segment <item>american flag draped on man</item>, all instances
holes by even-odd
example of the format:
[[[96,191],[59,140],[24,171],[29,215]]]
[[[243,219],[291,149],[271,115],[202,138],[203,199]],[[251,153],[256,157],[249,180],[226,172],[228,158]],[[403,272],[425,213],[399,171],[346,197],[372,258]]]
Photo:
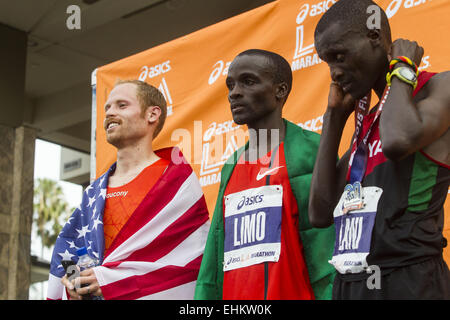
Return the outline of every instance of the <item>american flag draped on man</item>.
[[[177,148],[167,148],[155,152],[159,157],[171,160],[169,166],[135,211],[119,233],[111,246],[104,255],[104,233],[102,221],[109,175],[115,170],[115,164],[103,175],[85,189],[80,206],[76,209],[62,230],[56,242],[51,263],[47,298],[52,300],[66,298],[66,292],[61,280],[65,273],[60,260],[78,260],[76,250],[81,247],[86,247],[89,255],[99,260],[101,265],[93,268],[105,299],[193,299],[196,281],[210,224],[206,204],[200,184],[194,172]]]

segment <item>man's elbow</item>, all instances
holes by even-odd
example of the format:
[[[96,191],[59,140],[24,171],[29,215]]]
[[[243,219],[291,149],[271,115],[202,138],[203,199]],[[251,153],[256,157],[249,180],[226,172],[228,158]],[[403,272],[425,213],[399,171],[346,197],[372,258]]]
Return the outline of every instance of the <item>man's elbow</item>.
[[[317,228],[325,228],[333,224],[333,217],[331,213],[330,215],[330,211],[329,208],[323,208],[322,206],[318,205],[314,205],[310,204],[309,206],[308,213],[309,221],[312,227]]]
[[[312,227],[317,228],[324,228],[328,227],[333,224],[333,220],[325,219],[311,219],[310,217],[310,223]]]
[[[381,146],[384,156],[390,160],[394,161],[398,161],[403,159],[409,155],[419,150],[419,145],[423,142],[424,136],[424,130],[423,126],[419,125],[413,125],[406,129],[400,130],[401,129],[389,130],[380,130],[380,134]]]
[[[386,158],[393,161],[397,161],[401,160],[413,152],[410,151],[413,150],[415,144],[413,140],[401,139],[394,139],[382,139],[382,152]]]

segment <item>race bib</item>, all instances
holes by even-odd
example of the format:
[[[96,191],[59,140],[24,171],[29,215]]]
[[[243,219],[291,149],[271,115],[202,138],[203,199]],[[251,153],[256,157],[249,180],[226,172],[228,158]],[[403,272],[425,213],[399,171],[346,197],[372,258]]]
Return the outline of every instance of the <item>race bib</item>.
[[[349,190],[345,190],[339,202],[334,211],[334,218],[336,234],[335,246],[332,260],[329,261],[336,269],[340,274],[351,273],[359,273],[365,270],[368,266],[366,258],[370,251],[372,231],[374,226],[378,203],[382,193],[382,189],[377,187],[365,187],[360,190],[363,203],[361,208],[349,211],[348,208],[349,194]]]
[[[281,247],[281,228],[282,200],[283,190],[281,185],[270,185],[246,190],[225,196],[225,232],[224,255],[224,265],[223,270],[227,271],[244,267],[268,261],[277,262],[279,259]]]

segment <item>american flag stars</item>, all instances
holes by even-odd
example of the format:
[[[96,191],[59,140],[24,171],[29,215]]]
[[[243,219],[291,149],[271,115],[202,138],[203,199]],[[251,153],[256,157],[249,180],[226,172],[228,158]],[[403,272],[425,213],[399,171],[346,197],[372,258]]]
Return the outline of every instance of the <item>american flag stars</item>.
[[[106,197],[108,176],[111,170],[90,185],[84,190],[82,202],[75,210],[64,227],[58,238],[62,238],[55,247],[54,258],[52,258],[51,271],[55,276],[61,277],[64,275],[60,261],[63,260],[77,260],[76,250],[82,247],[88,248],[88,253],[98,259],[103,255],[99,253],[103,247],[103,229],[102,214],[104,207]]]

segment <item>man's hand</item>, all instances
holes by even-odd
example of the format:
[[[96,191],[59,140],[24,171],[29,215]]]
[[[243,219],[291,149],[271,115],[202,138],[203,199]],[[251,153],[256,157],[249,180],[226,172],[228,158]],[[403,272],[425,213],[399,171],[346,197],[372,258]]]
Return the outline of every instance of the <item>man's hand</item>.
[[[75,284],[74,284],[68,279],[67,275],[63,275],[65,276],[61,279],[61,283],[65,286],[71,300],[81,300],[82,298],[76,291]],[[73,282],[75,280],[74,278]],[[78,279],[77,277],[76,279]]]
[[[354,110],[356,101],[349,93],[345,93],[341,87],[335,82],[331,82],[329,94],[328,99],[328,108],[335,110],[333,111],[338,111],[342,112],[346,120]]]
[[[331,82],[327,109],[323,117],[323,126],[321,138],[311,181],[308,215],[311,226],[318,228],[322,228],[330,226],[333,222],[333,212],[335,207],[339,200],[340,195],[345,186],[348,163],[350,152],[346,153],[336,165],[336,161],[343,130],[348,118],[355,109],[356,101],[349,93],[345,93],[337,83]]]
[[[72,300],[82,300],[82,296],[91,294],[95,296],[102,296],[102,292],[94,272],[93,269],[88,269],[81,272],[79,277],[78,277],[69,281],[66,274],[61,281],[63,285],[67,288],[67,292]],[[88,286],[82,286],[86,284]]]
[[[405,56],[411,59],[418,66],[419,66],[424,53],[424,49],[415,41],[411,41],[406,39],[396,39],[392,44],[388,55],[389,61],[399,56]]]

